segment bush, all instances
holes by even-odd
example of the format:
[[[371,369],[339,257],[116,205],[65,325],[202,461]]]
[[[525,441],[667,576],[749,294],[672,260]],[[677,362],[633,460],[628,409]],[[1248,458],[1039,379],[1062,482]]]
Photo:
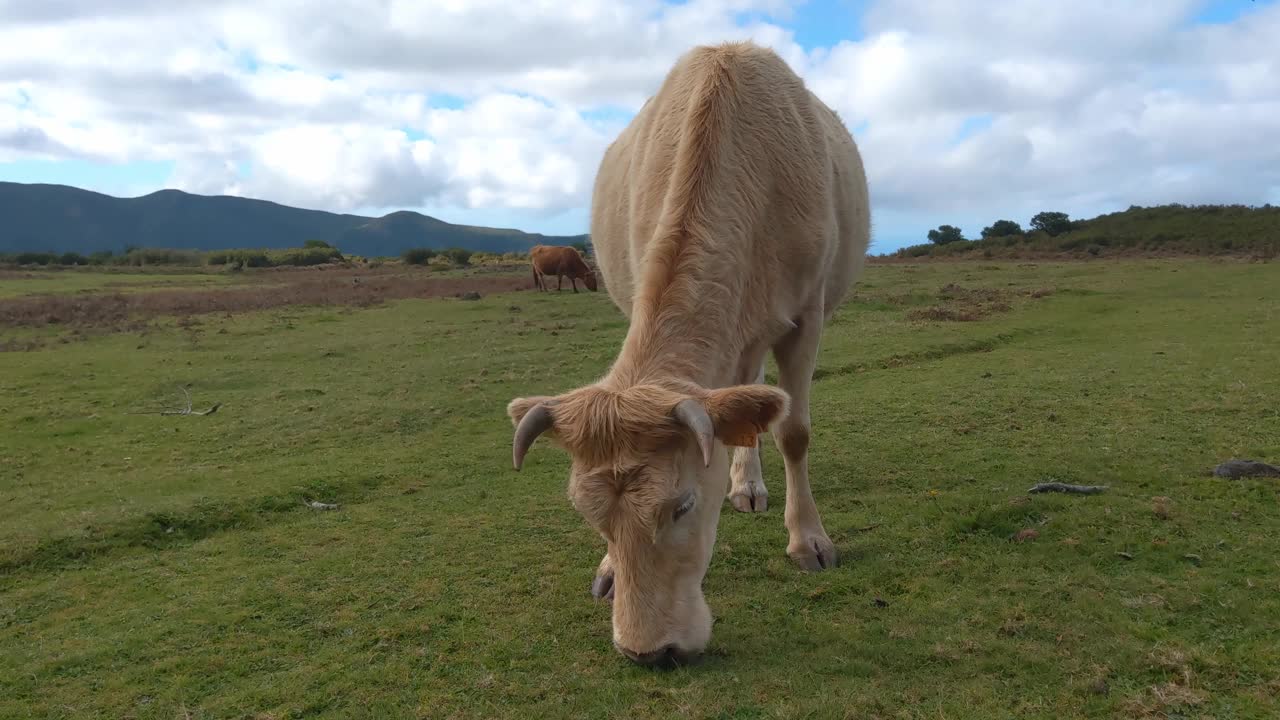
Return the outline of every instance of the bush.
[[[449,248],[442,251],[440,254],[448,258],[451,263],[456,266],[468,266],[472,257],[473,252],[469,250],[461,248]]]
[[[983,228],[981,232],[981,238],[1016,236],[1025,234],[1018,222],[1002,219],[994,222],[993,225]]]
[[[310,266],[323,264],[333,261],[339,261],[343,259],[341,252],[331,247],[326,248],[312,247],[311,248],[291,249],[276,252],[271,254],[268,259],[271,264],[275,266],[287,265],[292,266]]]
[[[193,266],[202,264],[201,254],[194,251],[176,250],[160,248],[135,248],[130,249],[127,253],[116,260],[116,264],[120,264],[140,267],[152,265],[172,265]]]
[[[935,230],[928,231],[927,236],[928,240],[933,243],[939,245],[943,245],[962,241],[964,240],[962,232],[960,228],[945,224],[940,226]]]
[[[294,248],[282,250],[259,250],[239,249],[212,251],[206,254],[206,262],[210,265],[229,265],[235,267],[247,267],[254,268],[288,266],[309,266],[344,260],[342,253],[337,248],[312,246],[308,248]]]
[[[404,251],[401,255],[401,259],[405,264],[414,265],[427,265],[437,254],[436,250],[429,248],[412,248]]]
[[[1045,211],[1037,214],[1031,220],[1031,227],[1038,230],[1042,230],[1052,236],[1055,236],[1072,230],[1072,224],[1067,214],[1062,212]]]
[[[52,253],[24,252],[14,256],[14,262],[20,265],[49,265],[58,263],[58,257]]]
[[[236,267],[268,267],[272,265],[266,251],[234,249],[210,252],[206,257],[207,263],[211,265],[230,265]]]

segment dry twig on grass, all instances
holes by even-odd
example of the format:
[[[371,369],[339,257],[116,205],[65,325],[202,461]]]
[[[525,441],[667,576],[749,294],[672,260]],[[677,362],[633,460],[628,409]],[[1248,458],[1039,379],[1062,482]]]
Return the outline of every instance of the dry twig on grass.
[[[193,410],[193,404],[191,396],[187,388],[179,385],[179,389],[183,394],[185,398],[185,406],[178,409],[168,409],[152,411],[146,411],[130,413],[135,415],[146,414],[152,414],[164,416],[185,415],[204,416],[214,414],[220,408],[222,403],[215,403],[207,409],[199,411]]]
[[[1027,493],[1057,492],[1089,495],[1101,493],[1109,489],[1109,486],[1077,485],[1055,482],[1038,483],[1029,489]]]

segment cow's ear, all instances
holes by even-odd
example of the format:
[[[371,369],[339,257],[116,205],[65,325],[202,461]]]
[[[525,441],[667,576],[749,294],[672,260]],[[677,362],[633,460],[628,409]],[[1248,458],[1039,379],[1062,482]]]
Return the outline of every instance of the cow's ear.
[[[752,384],[727,387],[709,391],[703,402],[712,421],[716,436],[727,445],[739,447],[756,447],[758,434],[765,432],[786,417],[790,408],[790,397],[785,391],[769,385]]]

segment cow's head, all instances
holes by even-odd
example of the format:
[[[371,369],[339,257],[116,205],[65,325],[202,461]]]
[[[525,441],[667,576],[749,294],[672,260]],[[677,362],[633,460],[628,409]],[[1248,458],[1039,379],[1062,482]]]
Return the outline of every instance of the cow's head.
[[[598,288],[596,276],[594,272],[589,269],[583,277],[584,283],[589,290],[593,291],[597,291]]]
[[[754,445],[757,436],[787,415],[790,397],[780,389],[765,385],[744,385],[712,390],[641,385],[619,390],[589,385],[559,396],[518,398],[509,402],[508,413],[514,425],[513,462],[518,470],[534,440],[544,433],[571,456],[568,498],[587,523],[605,539],[614,575],[612,619],[614,647],[630,659],[645,665],[687,662],[701,653],[710,639],[711,615],[700,588],[715,541],[718,517],[728,486],[728,461],[723,445]]]

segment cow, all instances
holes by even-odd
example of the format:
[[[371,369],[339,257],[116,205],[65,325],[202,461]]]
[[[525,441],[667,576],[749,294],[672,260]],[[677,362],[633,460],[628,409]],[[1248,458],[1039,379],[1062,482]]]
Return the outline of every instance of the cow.
[[[560,394],[514,397],[505,408],[514,429],[511,461],[518,472],[536,438],[545,436],[568,454],[568,501],[607,546],[590,591],[611,603],[613,645],[623,656],[643,666],[669,666],[695,662],[708,645],[713,620],[701,586],[711,558],[721,506],[727,498],[738,512],[765,512],[768,500],[759,458],[759,434],[770,433],[785,461],[787,554],[804,571],[821,571],[838,565],[837,550],[825,529],[811,490],[809,468],[811,383],[822,329],[863,271],[870,235],[868,188],[860,152],[841,119],[819,99],[775,52],[748,41],[692,47],[674,63],[657,91],[604,151],[594,183],[589,223],[599,269],[610,298],[628,320],[628,330],[610,367],[597,380]],[[778,386],[765,385],[764,364],[770,351],[778,365]]]
[[[537,245],[530,249],[530,256],[535,283],[541,292],[544,288],[544,276],[557,275],[557,291],[562,290],[562,278],[570,277],[573,290],[577,294],[576,279],[582,279],[588,290],[597,291],[597,283],[594,273],[576,249],[571,246],[555,246]]]

